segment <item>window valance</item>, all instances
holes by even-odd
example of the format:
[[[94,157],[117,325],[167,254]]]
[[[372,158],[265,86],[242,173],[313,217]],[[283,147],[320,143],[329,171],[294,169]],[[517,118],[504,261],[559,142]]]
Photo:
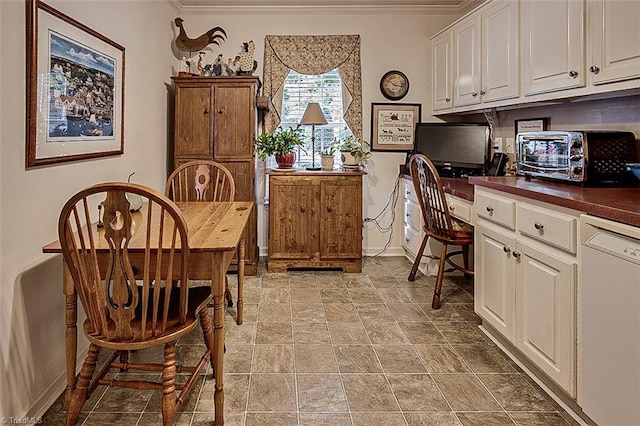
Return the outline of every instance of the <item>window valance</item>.
[[[360,35],[281,36],[275,35],[267,35],[265,39],[263,95],[271,98],[272,104],[269,111],[265,116],[265,131],[271,131],[279,125],[282,107],[283,85],[286,77],[291,69],[303,74],[315,75],[325,73],[337,67],[343,86],[344,119],[356,137],[362,138],[362,99],[361,78]]]

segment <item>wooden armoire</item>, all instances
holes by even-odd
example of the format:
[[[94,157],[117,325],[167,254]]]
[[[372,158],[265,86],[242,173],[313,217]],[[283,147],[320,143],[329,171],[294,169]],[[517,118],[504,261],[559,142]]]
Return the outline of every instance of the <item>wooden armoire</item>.
[[[224,165],[233,175],[236,186],[236,201],[255,201],[255,177],[254,140],[257,134],[258,124],[258,112],[256,101],[260,84],[258,77],[249,76],[227,77],[216,77],[176,76],[172,78],[175,88],[174,152],[173,167],[193,159],[212,159]],[[257,215],[255,207],[245,231],[245,274],[256,275],[258,258],[257,237]],[[230,269],[235,271],[236,263],[235,259]]]

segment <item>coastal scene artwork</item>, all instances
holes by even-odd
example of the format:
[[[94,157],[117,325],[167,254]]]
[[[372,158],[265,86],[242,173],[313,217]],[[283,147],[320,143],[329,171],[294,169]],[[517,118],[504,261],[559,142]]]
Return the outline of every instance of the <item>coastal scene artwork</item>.
[[[124,153],[124,74],[125,48],[110,39],[39,0],[27,0],[27,94],[27,134],[26,167],[32,167],[120,154]]]
[[[48,124],[49,128],[47,142],[68,141],[89,137],[113,137],[114,77],[116,60],[101,54],[61,35],[50,32],[50,56]]]

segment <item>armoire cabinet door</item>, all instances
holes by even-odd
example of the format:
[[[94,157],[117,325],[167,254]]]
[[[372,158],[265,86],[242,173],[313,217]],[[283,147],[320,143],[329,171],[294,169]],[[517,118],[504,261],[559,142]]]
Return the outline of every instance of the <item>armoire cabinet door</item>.
[[[215,143],[214,156],[217,160],[230,159],[249,158],[253,156],[253,142],[256,136],[257,111],[256,106],[256,84],[240,82],[223,83],[216,84],[214,106],[214,131]]]
[[[175,98],[175,120],[174,143],[174,158],[189,158],[193,159],[200,158],[210,158],[213,154],[213,128],[212,113],[213,85],[185,85],[176,87]]]

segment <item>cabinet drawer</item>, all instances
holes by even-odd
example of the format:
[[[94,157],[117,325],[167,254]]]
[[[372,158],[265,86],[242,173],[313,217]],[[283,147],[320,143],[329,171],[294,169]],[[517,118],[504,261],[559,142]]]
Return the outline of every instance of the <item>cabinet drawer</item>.
[[[449,207],[450,214],[455,217],[467,223],[472,223],[472,205],[458,198],[453,196],[447,195],[447,203]]]
[[[410,179],[403,179],[403,198],[416,204],[417,205],[419,204],[417,196],[416,196],[414,188],[413,183]]]
[[[403,240],[402,244],[404,248],[410,252],[414,256],[416,256],[419,248],[422,241],[422,233],[415,230],[409,226],[405,224],[403,234]]]
[[[520,233],[555,246],[575,254],[577,246],[577,218],[566,214],[525,203],[518,203],[518,229]]]
[[[422,228],[421,211],[418,205],[411,202],[405,201],[404,206],[404,221],[405,225],[410,227],[417,231],[421,231]]]
[[[506,227],[510,229],[515,230],[516,205],[515,200],[509,199],[482,191],[477,191],[475,195],[476,211],[478,216],[490,221]]]

